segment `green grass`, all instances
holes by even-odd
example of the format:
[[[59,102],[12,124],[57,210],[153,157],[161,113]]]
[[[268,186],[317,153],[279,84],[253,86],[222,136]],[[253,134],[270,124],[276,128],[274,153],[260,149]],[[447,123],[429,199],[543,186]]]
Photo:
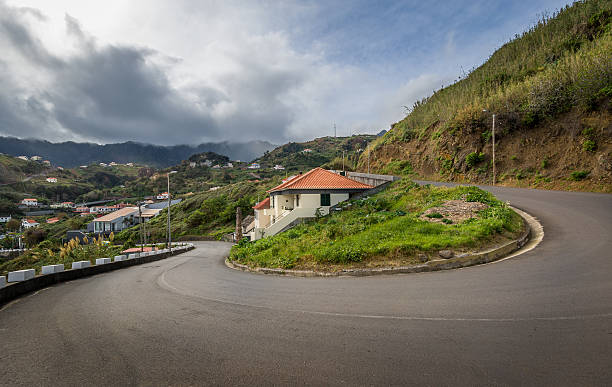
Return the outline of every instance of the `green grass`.
[[[243,242],[231,248],[231,258],[241,263],[253,266],[291,268],[297,266],[344,264],[360,262],[369,258],[382,258],[405,257],[418,253],[448,248],[475,247],[502,232],[518,232],[521,227],[521,219],[505,205],[490,194],[475,187],[448,188],[416,185],[408,180],[400,180],[384,191],[367,199],[352,201],[344,205],[343,210],[294,228],[286,232],[254,242]],[[417,219],[424,210],[441,205],[444,201],[462,199],[486,203],[491,207],[481,212],[478,217],[458,224],[434,223]]]

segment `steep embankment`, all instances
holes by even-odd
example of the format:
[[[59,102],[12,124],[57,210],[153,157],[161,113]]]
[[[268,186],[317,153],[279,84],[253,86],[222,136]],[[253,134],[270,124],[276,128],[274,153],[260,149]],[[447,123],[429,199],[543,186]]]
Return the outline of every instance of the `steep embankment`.
[[[600,0],[578,2],[558,12],[554,17],[540,21],[537,25],[500,48],[481,66],[473,70],[468,76],[416,103],[405,118],[394,125],[384,137],[372,144],[360,159],[359,170],[366,169],[368,151],[374,171],[401,174],[414,174],[430,179],[486,183],[492,181],[492,113],[496,114],[496,167],[498,184],[559,189],[590,190],[612,192],[612,2]]]

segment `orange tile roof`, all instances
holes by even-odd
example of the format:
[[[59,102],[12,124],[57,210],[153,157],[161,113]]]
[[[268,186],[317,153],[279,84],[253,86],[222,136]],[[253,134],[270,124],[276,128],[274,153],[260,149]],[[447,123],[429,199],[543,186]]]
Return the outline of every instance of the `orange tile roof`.
[[[293,189],[369,189],[374,187],[357,181],[356,181],[319,167],[289,180],[270,190],[267,192],[272,192]]]
[[[262,201],[251,208],[258,210],[265,209],[269,209],[270,207],[270,198],[268,197]]]

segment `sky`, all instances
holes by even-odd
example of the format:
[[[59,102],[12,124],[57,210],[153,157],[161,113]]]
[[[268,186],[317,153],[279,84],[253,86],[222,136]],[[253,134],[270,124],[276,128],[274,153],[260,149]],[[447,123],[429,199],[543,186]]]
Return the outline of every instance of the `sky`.
[[[403,118],[405,108],[483,63],[497,48],[535,23],[544,14],[550,14],[567,4],[567,0],[377,1],[350,0],[286,1],[125,0],[0,0],[0,135],[48,140],[105,143],[133,141],[163,145],[196,144],[205,142],[266,140],[276,144],[333,135],[334,123],[340,136],[362,133],[376,133]]]

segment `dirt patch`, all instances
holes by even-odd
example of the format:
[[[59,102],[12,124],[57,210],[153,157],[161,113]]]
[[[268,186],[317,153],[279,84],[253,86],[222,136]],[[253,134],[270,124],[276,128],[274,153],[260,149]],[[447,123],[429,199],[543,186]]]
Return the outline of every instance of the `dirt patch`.
[[[459,223],[471,218],[475,218],[478,212],[488,208],[489,206],[483,203],[477,202],[468,202],[464,200],[452,200],[444,203],[440,206],[431,208],[425,211],[418,219],[436,223],[449,223],[449,221],[454,224]]]

